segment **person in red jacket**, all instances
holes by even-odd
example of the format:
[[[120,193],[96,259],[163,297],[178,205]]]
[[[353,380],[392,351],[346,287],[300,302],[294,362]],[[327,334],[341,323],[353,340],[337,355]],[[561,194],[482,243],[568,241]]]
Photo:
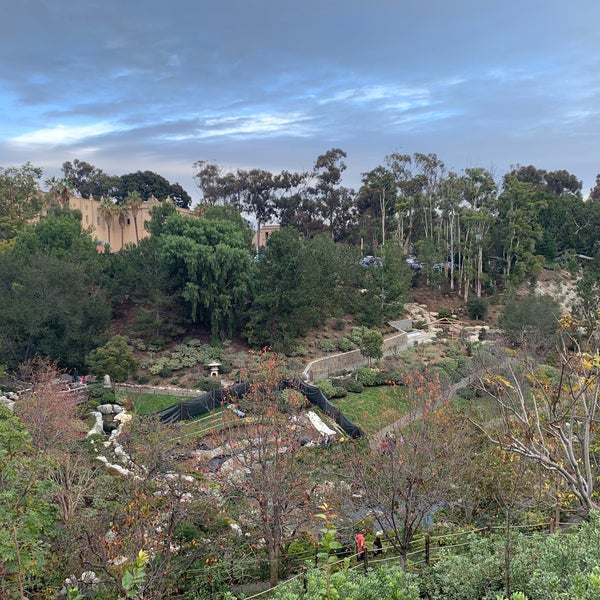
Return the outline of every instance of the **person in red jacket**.
[[[365,529],[356,534],[355,538],[357,549],[357,560],[360,561],[364,560],[365,556]]]

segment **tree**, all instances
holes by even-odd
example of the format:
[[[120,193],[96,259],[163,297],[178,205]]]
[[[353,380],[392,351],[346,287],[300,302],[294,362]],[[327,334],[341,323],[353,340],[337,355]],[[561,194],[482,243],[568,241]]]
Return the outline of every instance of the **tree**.
[[[389,227],[389,223],[393,218],[395,212],[396,190],[393,173],[388,169],[380,166],[362,175],[362,184],[357,196],[357,208],[361,225],[367,235],[369,247],[374,251],[380,245],[385,245],[386,239],[386,233]],[[374,226],[375,220],[380,222],[379,228]]]
[[[60,255],[63,249],[57,248],[57,255],[42,249],[31,254],[20,254],[20,242],[13,252],[0,253],[0,351],[0,362],[12,367],[33,357],[38,354],[58,361],[62,367],[82,366],[82,359],[98,342],[98,336],[107,326],[111,313],[111,306],[107,298],[101,275],[92,260],[77,260],[86,255],[73,253],[73,260]],[[99,256],[94,252],[94,260]],[[38,226],[44,229],[45,223]]]
[[[176,206],[183,208],[189,208],[192,199],[178,183],[172,184],[166,179],[160,175],[151,171],[138,171],[136,172],[123,175],[118,178],[118,185],[114,195],[119,203],[123,203],[126,199],[129,193],[137,192],[144,201],[153,196],[162,202],[169,197]]]
[[[508,174],[504,179],[503,190],[499,197],[499,217],[502,224],[500,230],[500,242],[506,266],[505,273],[507,280],[513,278],[518,281],[535,275],[541,267],[541,258],[534,253],[536,243],[542,236],[542,230],[538,218],[540,209],[545,205],[543,195],[535,190],[532,184],[518,180],[515,176]]]
[[[499,321],[501,328],[508,334],[512,341],[534,352],[539,351],[546,352],[553,349],[556,343],[556,334],[558,330],[558,321],[561,315],[561,307],[557,300],[547,295],[533,295],[522,298],[518,297],[510,298],[506,303]]]
[[[42,175],[42,170],[31,165],[31,163],[27,163],[20,167],[0,168],[0,240],[8,240],[14,238],[34,217],[38,215],[43,205],[43,195],[39,187],[39,181]]]
[[[0,407],[0,510],[0,591],[10,597],[24,598],[26,591],[32,590],[42,581],[52,559],[51,546],[52,539],[59,533],[56,527],[57,511],[50,501],[49,492],[52,486],[46,475],[47,463],[44,456],[36,453],[31,443],[31,437],[22,421],[4,407]]]
[[[89,163],[75,159],[73,162],[67,161],[63,163],[62,168],[64,178],[68,183],[71,189],[79,194],[82,198],[94,198],[98,200],[103,197],[114,198],[119,178],[108,175],[100,169]]]
[[[342,173],[346,170],[346,164],[342,161],[347,156],[345,152],[338,148],[333,148],[317,158],[313,171],[314,185],[307,191],[314,196],[317,209],[327,221],[331,234],[332,239],[336,240],[340,239],[351,216],[353,191],[341,186]]]
[[[404,416],[381,441],[381,446],[375,449],[359,446],[353,449],[349,457],[349,466],[355,492],[354,501],[358,509],[372,514],[378,528],[384,531],[387,540],[399,554],[402,565],[405,565],[410,543],[425,519],[443,504],[451,503],[460,483],[461,475],[468,461],[464,445],[465,439],[465,420],[452,409],[442,398],[438,381],[423,374],[407,377],[407,410]]]
[[[121,229],[121,237],[120,250],[122,250],[124,246],[124,231],[127,224],[128,219],[129,215],[129,209],[128,204],[124,203],[116,206],[115,211],[119,225]],[[137,235],[137,228],[136,233]]]
[[[290,527],[299,528],[308,518],[309,493],[310,483],[307,477],[307,465],[302,461],[303,451],[300,441],[293,436],[289,427],[290,416],[296,413],[301,395],[288,394],[284,403],[277,389],[282,375],[279,357],[269,352],[261,352],[255,356],[255,362],[252,366],[250,388],[241,405],[246,413],[252,416],[246,421],[241,438],[239,427],[225,427],[225,441],[232,454],[232,470],[222,474],[221,481],[224,491],[235,511],[240,517],[242,529],[247,529],[254,541],[263,540],[269,562],[269,580],[272,587],[278,583],[280,556]],[[231,413],[225,415],[227,420],[238,419]],[[242,508],[249,503],[249,511]],[[239,471],[246,474],[242,479]]]
[[[137,365],[132,351],[128,345],[126,338],[120,335],[116,335],[102,346],[93,350],[87,357],[87,362],[91,371],[98,376],[109,375],[114,389],[115,383],[126,381],[128,377],[136,371]]]
[[[48,202],[51,208],[58,206],[68,207],[72,190],[69,181],[65,178],[52,177],[43,182],[51,188],[47,194],[48,198]]]
[[[174,284],[190,309],[190,317],[193,322],[198,320],[210,327],[213,338],[217,339],[219,335],[231,335],[239,325],[241,313],[248,297],[251,264],[244,230],[240,230],[233,221],[216,219],[198,219],[180,215],[170,215],[164,223],[164,229],[158,238],[161,258],[173,277]]]
[[[75,441],[82,438],[82,432],[77,420],[77,405],[80,399],[66,388],[64,382],[60,380],[61,372],[56,364],[46,359],[37,358],[19,366],[18,370],[20,383],[26,386],[26,390],[15,405],[15,413],[26,425],[28,431],[32,437],[32,442],[35,448],[47,452],[68,448]]]
[[[139,240],[138,223],[137,218],[141,207],[143,203],[142,197],[138,191],[134,191],[132,192],[128,192],[124,202],[124,205],[131,214],[134,222],[134,226],[136,239],[136,245],[139,244]]]
[[[496,419],[476,423],[490,440],[504,451],[522,456],[561,478],[586,512],[600,508],[594,494],[597,475],[594,458],[595,428],[600,387],[599,366],[597,344],[592,354],[582,351],[577,338],[578,322],[570,315],[565,315],[560,320],[563,341],[558,350],[556,368],[540,365],[524,356],[497,355],[481,355],[477,371],[478,388],[494,400],[497,408]]]
[[[360,349],[361,354],[369,359],[369,365],[370,367],[373,359],[378,360],[383,356],[383,334],[378,330],[367,330],[363,332],[361,340]]]
[[[107,242],[110,247],[111,244],[111,229],[114,221],[114,217],[117,212],[117,208],[115,204],[112,200],[107,197],[103,197],[100,202],[99,209],[98,209],[104,221],[107,228],[108,238]]]

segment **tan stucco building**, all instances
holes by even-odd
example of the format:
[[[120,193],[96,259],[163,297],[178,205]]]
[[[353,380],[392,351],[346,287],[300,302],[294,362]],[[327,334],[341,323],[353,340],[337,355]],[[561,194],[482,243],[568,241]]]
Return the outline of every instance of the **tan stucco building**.
[[[149,236],[149,234],[144,227],[144,223],[151,220],[150,212],[153,207],[159,205],[160,201],[153,197],[143,202],[135,213],[130,209],[121,215],[115,214],[107,220],[101,212],[101,202],[90,198],[73,197],[69,198],[69,208],[79,210],[82,214],[82,227],[91,228],[92,234],[99,242],[99,246],[109,245],[111,252],[117,252],[127,245],[137,244],[139,240]],[[191,211],[177,207],[177,211],[183,214],[194,216]]]

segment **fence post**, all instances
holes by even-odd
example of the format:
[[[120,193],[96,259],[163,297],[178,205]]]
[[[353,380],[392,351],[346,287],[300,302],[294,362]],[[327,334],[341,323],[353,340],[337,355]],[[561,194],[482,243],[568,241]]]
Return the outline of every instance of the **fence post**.
[[[428,567],[430,564],[430,535],[429,533],[425,533],[424,537],[425,545],[425,562]]]

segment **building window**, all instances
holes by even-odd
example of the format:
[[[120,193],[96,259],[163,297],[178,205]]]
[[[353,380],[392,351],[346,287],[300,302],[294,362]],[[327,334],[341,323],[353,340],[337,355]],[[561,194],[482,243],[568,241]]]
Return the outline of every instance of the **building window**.
[[[130,218],[127,218],[127,225],[130,225],[131,223]]]

